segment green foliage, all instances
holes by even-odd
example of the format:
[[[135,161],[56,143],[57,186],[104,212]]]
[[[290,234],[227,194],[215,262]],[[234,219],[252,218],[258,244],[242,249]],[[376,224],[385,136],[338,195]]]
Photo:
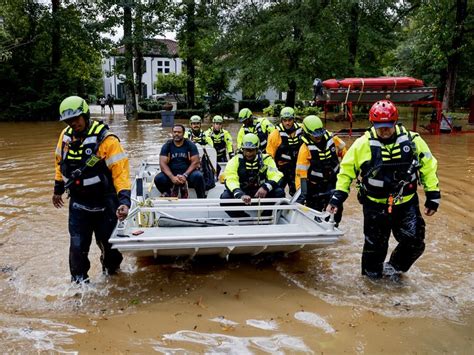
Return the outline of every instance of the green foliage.
[[[301,107],[296,107],[295,110],[296,115],[301,117],[305,117],[309,115],[317,115],[317,116],[321,113],[321,109],[319,107],[313,106],[303,106]]]
[[[7,49],[11,52],[11,59],[6,60],[0,67],[0,89],[3,93],[0,97],[0,119],[33,120],[57,119],[58,114],[57,110],[60,102],[64,97],[74,94],[80,95],[87,98],[89,94],[95,94],[99,92],[99,88],[101,75],[99,46],[100,40],[93,37],[91,31],[87,26],[82,13],[75,6],[68,6],[59,9],[54,13],[49,10],[47,6],[37,2],[16,0],[8,2],[2,5],[2,15],[4,19],[4,37],[12,40]],[[53,45],[53,29],[58,29],[60,39],[57,47]],[[55,56],[59,62],[55,65],[51,60]]]
[[[227,97],[224,97],[224,98],[210,107],[210,112],[212,113],[219,114],[223,114],[232,113],[234,109],[234,102],[231,98]]]
[[[181,97],[185,95],[186,91],[186,74],[179,74],[171,73],[169,74],[157,74],[157,80],[155,86],[156,90],[161,93],[166,93],[170,94],[174,96],[178,102],[182,102]]]
[[[205,110],[201,109],[180,109],[182,110],[177,110],[175,116],[176,119],[188,119],[192,116],[194,115],[198,115],[202,117],[204,117],[205,113]]]
[[[426,86],[433,86],[441,88],[441,94],[446,82],[448,67],[448,57],[458,52],[460,56],[460,63],[457,78],[457,103],[466,105],[471,95],[471,91],[474,86],[474,41],[474,3],[467,0],[467,17],[465,22],[463,42],[458,50],[453,48],[453,39],[458,33],[458,27],[456,23],[456,6],[450,0],[437,0],[435,1],[421,1],[418,8],[407,19],[407,25],[403,29],[400,42],[392,54],[392,59],[388,64],[387,72],[401,73],[424,79]]]
[[[265,99],[261,99],[263,100],[243,100],[239,101],[239,110],[243,108],[248,108],[253,112],[262,112],[264,108],[268,107],[269,105],[269,100]]]
[[[139,101],[139,106],[145,111],[159,111],[163,109],[163,105],[165,102],[161,100],[160,101],[148,99],[144,99],[146,100]]]

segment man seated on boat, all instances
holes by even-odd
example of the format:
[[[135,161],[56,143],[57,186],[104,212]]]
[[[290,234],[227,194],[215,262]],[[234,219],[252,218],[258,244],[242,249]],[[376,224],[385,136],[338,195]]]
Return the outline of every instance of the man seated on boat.
[[[314,115],[309,115],[303,121],[304,136],[302,137],[303,143],[299,150],[296,167],[296,187],[301,189],[301,193],[297,200],[297,202],[322,212],[326,207],[336,186],[337,174],[339,171],[339,158],[342,158],[346,152],[345,144],[341,139],[325,129],[320,118]],[[342,215],[342,207],[335,216],[336,225],[341,221]]]
[[[205,187],[203,173],[199,170],[200,164],[199,153],[195,144],[188,139],[184,138],[185,128],[182,124],[174,124],[172,132],[173,138],[165,143],[162,147],[160,154],[160,166],[161,172],[155,177],[154,181],[157,188],[163,196],[176,196],[181,191],[181,198],[187,198],[187,187],[193,187],[198,198],[205,198]]]
[[[280,187],[279,183],[283,175],[277,168],[275,162],[271,156],[267,154],[263,154],[258,148],[260,144],[258,136],[252,133],[248,133],[243,137],[242,144],[242,153],[236,155],[227,163],[224,174],[225,176],[225,189],[221,196],[221,199],[240,199],[247,205],[251,204],[251,198],[280,198],[285,197],[285,191]],[[249,216],[245,211],[227,211],[228,215],[234,218],[245,217]]]
[[[280,183],[280,184],[283,189],[288,185],[290,195],[292,196],[296,193],[295,182],[295,173],[297,157],[299,149],[302,143],[302,136],[303,130],[299,123],[295,123],[295,112],[293,108],[289,107],[284,107],[280,113],[281,122],[273,132],[269,135],[266,151],[275,161],[278,168],[284,175]]]
[[[269,135],[275,128],[273,124],[269,120],[265,118],[258,118],[254,116],[251,110],[247,108],[242,108],[239,113],[239,121],[243,123],[242,127],[240,129],[237,136],[237,149],[240,149],[243,143],[243,137],[248,133],[253,133],[257,135],[259,139],[260,143],[260,150],[265,151],[267,144],[267,140]]]
[[[193,115],[190,119],[190,124],[191,128],[186,131],[184,137],[190,140],[196,144],[213,146],[213,142],[211,138],[205,134],[201,128],[202,120],[199,115]]]
[[[227,162],[229,156],[229,159],[233,157],[233,140],[231,135],[228,130],[223,129],[223,117],[219,115],[215,115],[212,120],[212,126],[204,133],[213,140],[213,145],[216,150],[217,154],[217,162]]]

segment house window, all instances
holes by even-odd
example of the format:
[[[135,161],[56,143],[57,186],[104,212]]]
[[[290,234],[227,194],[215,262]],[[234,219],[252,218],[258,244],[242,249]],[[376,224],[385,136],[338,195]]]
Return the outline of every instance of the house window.
[[[158,61],[158,65],[157,63],[158,66],[163,66],[163,61]]]
[[[142,64],[142,68],[143,72],[142,74],[146,73],[147,69],[146,60],[144,59]]]
[[[124,85],[123,83],[119,83],[118,85],[117,83],[117,98],[120,99],[124,99],[125,97],[125,92]]]
[[[170,71],[170,69],[169,68],[165,68],[164,71],[165,73],[169,73]]]
[[[170,62],[169,61],[165,61],[164,64],[165,66],[169,67],[170,66]]]
[[[157,69],[158,73],[162,73],[163,71],[163,69],[161,68],[159,68]]]

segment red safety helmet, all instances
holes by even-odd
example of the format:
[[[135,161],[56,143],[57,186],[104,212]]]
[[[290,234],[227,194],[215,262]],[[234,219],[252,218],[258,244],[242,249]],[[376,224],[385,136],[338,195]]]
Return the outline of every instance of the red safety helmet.
[[[397,109],[395,105],[389,100],[381,100],[374,103],[369,112],[369,120],[373,123],[375,128],[388,127],[392,127],[399,118],[399,114]]]

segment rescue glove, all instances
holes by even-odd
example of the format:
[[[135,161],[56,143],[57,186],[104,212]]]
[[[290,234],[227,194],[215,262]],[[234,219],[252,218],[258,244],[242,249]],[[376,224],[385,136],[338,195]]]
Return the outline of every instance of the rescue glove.
[[[431,210],[437,211],[437,210],[439,206],[441,195],[439,191],[429,191],[425,193],[426,195],[425,207]]]
[[[335,190],[329,201],[329,205],[330,205],[334,206],[338,208],[341,208],[344,202],[347,198],[348,197],[348,193],[339,190]]]

